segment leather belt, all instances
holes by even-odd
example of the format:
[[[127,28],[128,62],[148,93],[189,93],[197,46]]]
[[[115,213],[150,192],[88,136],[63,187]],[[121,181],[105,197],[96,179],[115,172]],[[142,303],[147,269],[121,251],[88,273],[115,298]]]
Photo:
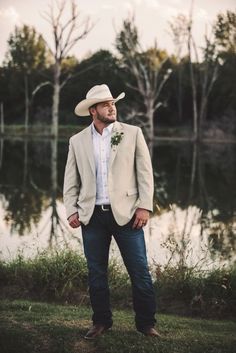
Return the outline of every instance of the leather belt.
[[[107,211],[111,211],[111,205],[109,204],[105,204],[103,205],[95,205],[95,207],[101,211],[106,212]]]

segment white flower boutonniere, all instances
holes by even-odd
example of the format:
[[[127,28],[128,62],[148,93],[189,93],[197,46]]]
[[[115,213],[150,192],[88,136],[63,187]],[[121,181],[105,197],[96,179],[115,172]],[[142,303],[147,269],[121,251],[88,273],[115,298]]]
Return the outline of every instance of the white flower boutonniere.
[[[114,147],[118,145],[121,141],[123,137],[124,133],[122,132],[115,132],[115,133],[111,138],[111,147]]]

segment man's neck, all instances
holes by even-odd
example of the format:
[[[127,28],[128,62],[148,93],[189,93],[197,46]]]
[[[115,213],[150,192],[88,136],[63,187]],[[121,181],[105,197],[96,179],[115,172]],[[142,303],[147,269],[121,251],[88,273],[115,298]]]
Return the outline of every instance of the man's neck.
[[[107,124],[93,121],[94,126],[97,132],[101,135],[102,135],[104,129],[111,125],[113,123]]]

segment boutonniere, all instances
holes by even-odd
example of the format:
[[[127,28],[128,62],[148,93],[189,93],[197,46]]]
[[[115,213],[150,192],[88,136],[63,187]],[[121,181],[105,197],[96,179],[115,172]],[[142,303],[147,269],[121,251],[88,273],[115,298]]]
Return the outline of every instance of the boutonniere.
[[[115,132],[115,133],[111,138],[111,147],[114,147],[118,145],[121,141],[123,137],[124,133],[122,132]]]

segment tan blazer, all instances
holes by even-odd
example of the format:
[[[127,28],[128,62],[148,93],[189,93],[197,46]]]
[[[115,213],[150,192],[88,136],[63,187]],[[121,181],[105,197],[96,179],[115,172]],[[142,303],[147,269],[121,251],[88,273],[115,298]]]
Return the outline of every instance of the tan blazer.
[[[138,127],[119,122],[115,122],[113,127],[112,134],[119,132],[123,132],[123,137],[118,145],[111,147],[108,177],[108,188],[111,206],[115,220],[119,225],[123,225],[129,222],[134,214],[135,210],[139,207],[152,211],[153,207],[153,176],[151,160],[149,153],[142,131]],[[67,217],[78,211],[80,220],[84,225],[88,224],[94,210],[96,197],[96,176],[95,163],[93,151],[92,131],[91,125],[70,138],[69,149],[65,171],[63,197],[66,209]]]

